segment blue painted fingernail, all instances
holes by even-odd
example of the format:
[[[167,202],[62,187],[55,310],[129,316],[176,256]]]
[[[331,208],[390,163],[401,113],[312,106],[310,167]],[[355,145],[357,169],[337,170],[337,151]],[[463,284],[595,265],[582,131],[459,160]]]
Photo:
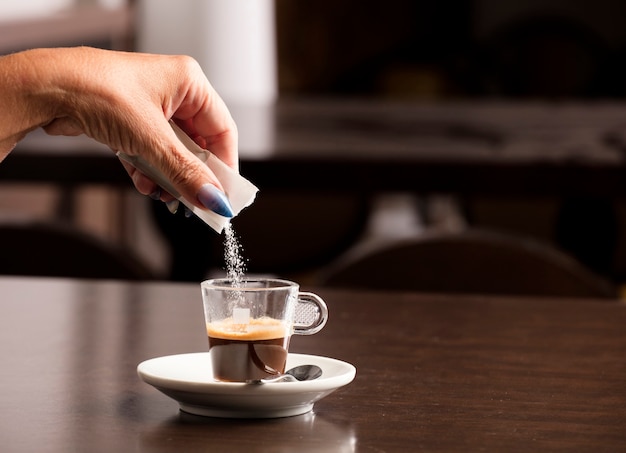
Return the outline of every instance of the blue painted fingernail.
[[[198,194],[199,201],[208,209],[224,217],[231,218],[234,216],[231,206],[225,194],[221,191],[211,184],[204,184],[201,188]]]
[[[149,197],[154,200],[156,201],[160,199],[161,195],[161,188],[159,187],[157,187],[153,192],[149,194]]]
[[[167,206],[167,210],[174,214],[178,211],[178,207],[180,204],[181,203],[177,200],[173,200],[165,202],[165,206]]]

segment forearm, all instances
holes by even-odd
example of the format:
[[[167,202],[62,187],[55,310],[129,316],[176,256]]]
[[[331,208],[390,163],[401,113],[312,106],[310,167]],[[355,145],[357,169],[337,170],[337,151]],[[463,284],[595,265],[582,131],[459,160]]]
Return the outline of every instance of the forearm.
[[[51,100],[51,93],[55,91],[51,83],[51,76],[55,70],[53,50],[33,50],[0,57],[0,161],[4,158],[16,144],[23,137],[30,131],[51,121],[56,115],[57,104]]]

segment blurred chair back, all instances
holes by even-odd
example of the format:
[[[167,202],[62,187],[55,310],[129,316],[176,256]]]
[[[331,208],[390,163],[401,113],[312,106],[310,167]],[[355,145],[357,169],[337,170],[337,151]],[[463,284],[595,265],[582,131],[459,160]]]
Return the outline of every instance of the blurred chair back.
[[[155,279],[153,272],[127,250],[123,250],[89,235],[62,225],[34,222],[11,222],[1,221],[0,226],[0,275],[18,275],[102,279],[146,280]]]
[[[572,258],[550,246],[534,240],[491,231],[469,229],[459,233],[428,233],[416,238],[399,241],[367,251],[357,252],[345,257],[331,267],[321,281],[324,286],[380,290],[415,290],[424,292],[556,296],[604,298],[616,298],[617,291],[607,282],[584,267]]]

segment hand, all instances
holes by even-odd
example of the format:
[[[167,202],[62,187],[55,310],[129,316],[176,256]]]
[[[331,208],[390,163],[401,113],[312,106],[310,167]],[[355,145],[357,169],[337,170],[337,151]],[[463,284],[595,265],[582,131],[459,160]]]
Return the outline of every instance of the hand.
[[[108,146],[115,151],[121,151],[130,156],[139,155],[164,174],[184,197],[197,205],[227,214],[230,207],[219,182],[209,169],[180,143],[168,123],[171,118],[203,148],[208,149],[233,169],[237,169],[237,131],[236,126],[225,104],[212,87],[196,61],[189,57],[155,55],[86,48],[66,48],[62,49],[40,49],[21,53],[23,73],[23,86],[29,87],[28,98],[34,122],[22,128],[40,125],[51,135],[78,135],[83,133]],[[146,195],[155,193],[157,185],[126,162],[125,167],[139,192]],[[161,198],[166,201],[172,197],[164,193]]]

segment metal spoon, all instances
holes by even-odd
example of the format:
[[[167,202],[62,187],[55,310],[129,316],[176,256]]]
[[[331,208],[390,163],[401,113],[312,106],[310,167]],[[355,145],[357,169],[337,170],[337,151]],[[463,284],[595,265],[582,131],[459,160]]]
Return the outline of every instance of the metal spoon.
[[[293,382],[313,380],[319,378],[322,374],[322,369],[316,365],[300,365],[288,370],[283,374],[266,378],[245,381],[249,384],[262,384],[282,382]]]

